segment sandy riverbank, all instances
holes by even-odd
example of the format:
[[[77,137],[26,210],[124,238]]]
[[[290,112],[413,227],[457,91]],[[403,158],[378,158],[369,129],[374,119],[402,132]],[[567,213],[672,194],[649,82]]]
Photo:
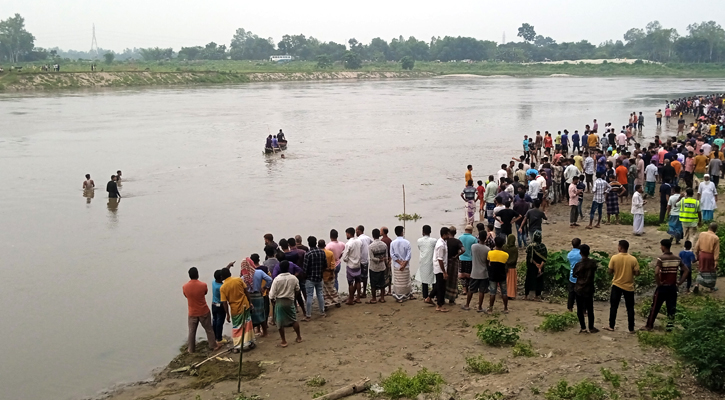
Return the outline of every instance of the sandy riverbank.
[[[624,399],[637,397],[636,382],[652,364],[670,368],[676,364],[668,351],[640,348],[637,337],[621,331],[579,336],[577,327],[560,333],[546,333],[536,329],[544,318],[538,314],[566,311],[560,298],[541,303],[523,301],[520,285],[517,300],[509,302],[510,314],[489,316],[462,310],[455,305],[448,314],[437,313],[419,299],[400,304],[389,301],[384,304],[345,306],[339,309],[333,308],[324,320],[315,314],[311,322],[301,324],[304,343],[292,343],[285,349],[279,348],[277,331],[271,331],[269,337],[259,339],[257,348],[244,355],[245,364],[263,368],[258,378],[248,377],[242,385],[245,395],[258,395],[263,399],[311,399],[314,393],[332,391],[366,377],[374,383],[399,368],[414,373],[424,367],[441,374],[458,399],[473,399],[485,390],[499,391],[511,399],[542,399],[542,395],[534,395],[531,388],[539,389],[542,393],[563,378],[572,383],[587,378],[609,389],[610,385],[603,381],[600,368],[608,368],[625,379],[620,392]],[[571,229],[568,224],[569,208],[561,203],[548,209],[549,222],[544,228],[544,240],[550,251],[570,248],[570,239],[578,235],[595,250],[616,253],[617,241],[623,238],[631,242],[630,250],[654,257],[659,254],[659,240],[668,236],[654,227],[646,227],[644,236],[636,237],[631,234],[631,226],[605,225],[595,230]],[[120,389],[109,397],[115,400],[146,399],[235,399],[235,379],[205,384],[198,378],[168,372],[182,364],[174,361],[152,381]],[[495,348],[484,345],[477,339],[475,325],[498,317],[508,326],[523,326],[522,340],[530,340],[538,356],[531,358],[514,358],[509,347]],[[465,357],[483,355],[491,362],[503,361],[509,371],[505,374],[482,376],[464,371]],[[685,398],[716,399],[721,397],[698,386],[688,373],[684,373],[676,380]],[[596,326],[603,327],[608,318],[609,303],[595,302]],[[307,386],[306,380],[318,375],[328,382],[321,388]],[[618,327],[626,326],[626,312],[622,304],[618,317]],[[658,213],[658,202],[650,201],[645,208],[648,213]],[[233,369],[236,363],[213,361],[217,368]],[[644,318],[637,315],[636,327],[644,326]],[[637,305],[652,297],[637,295]],[[360,400],[367,398],[366,393],[347,397]],[[585,210],[591,203],[591,193],[585,196]],[[499,298],[494,309],[501,312],[502,306]],[[622,205],[621,210],[628,211],[629,205]],[[715,295],[723,299],[723,290]],[[719,205],[725,207],[725,198]],[[621,367],[626,360],[628,368]],[[237,363],[238,356],[231,357]]]
[[[299,72],[246,73],[236,72],[171,72],[129,71],[127,72],[84,72],[52,73],[6,73],[0,74],[0,91],[12,92],[35,91],[43,90],[122,87],[166,86],[213,84],[231,84],[253,82],[293,81],[355,80],[398,79],[424,78],[434,76],[435,73],[416,71],[382,72],[358,71]]]

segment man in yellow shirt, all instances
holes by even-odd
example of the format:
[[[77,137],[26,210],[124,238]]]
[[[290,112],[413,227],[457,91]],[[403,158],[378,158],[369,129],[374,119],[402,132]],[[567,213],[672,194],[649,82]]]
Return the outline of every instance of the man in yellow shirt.
[[[220,298],[223,305],[227,312],[228,320],[231,315],[232,331],[232,337],[235,350],[250,349],[256,347],[256,341],[251,316],[251,305],[249,302],[249,296],[246,285],[241,277],[231,277],[230,270],[226,268],[222,270],[223,285],[220,288]]]
[[[609,274],[613,275],[610,300],[610,310],[609,325],[603,329],[614,332],[619,304],[622,296],[624,296],[628,319],[628,329],[629,333],[635,333],[634,318],[635,318],[634,303],[634,277],[640,275],[639,265],[637,259],[628,253],[629,245],[628,241],[624,240],[620,240],[618,246],[618,254],[611,257],[608,269]]]
[[[701,148],[699,153],[694,159],[694,173],[698,178],[698,179],[702,180],[706,171],[708,163],[708,157],[704,156],[704,152]]]
[[[583,173],[584,169],[583,168],[583,157],[580,155],[575,155],[574,158],[575,166],[579,169],[580,173]]]
[[[599,137],[597,133],[595,132],[590,132],[587,139],[589,151],[590,150],[598,148],[599,142]]]
[[[469,181],[473,180],[472,176],[472,172],[473,168],[472,165],[468,165],[467,167],[467,171],[465,173],[465,184],[467,185]]]

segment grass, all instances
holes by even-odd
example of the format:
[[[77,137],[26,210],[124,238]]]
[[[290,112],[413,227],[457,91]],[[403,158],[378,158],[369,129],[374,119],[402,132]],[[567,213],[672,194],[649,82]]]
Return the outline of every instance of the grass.
[[[643,376],[635,382],[641,399],[650,398],[654,400],[673,400],[681,397],[681,393],[678,388],[675,378],[677,374],[675,369],[669,375],[665,373],[661,367],[655,365],[647,368],[644,372]]]
[[[523,329],[519,327],[511,327],[504,325],[498,320],[490,320],[483,324],[476,325],[477,331],[477,337],[484,343],[490,346],[499,347],[506,345],[512,346],[520,339],[518,334]]]
[[[637,335],[638,341],[641,347],[645,348],[649,347],[656,348],[663,348],[672,346],[672,336],[667,334],[661,334],[652,332],[642,331],[637,331]]]
[[[324,386],[326,383],[326,379],[318,375],[316,376],[311,378],[307,380],[306,385],[312,387],[319,387]]]
[[[544,319],[540,325],[539,325],[538,329],[545,331],[552,332],[558,332],[563,331],[572,327],[576,325],[578,321],[577,315],[571,312],[565,312],[558,314],[552,313],[548,314],[544,314]]]
[[[424,368],[419,371],[415,375],[411,377],[400,368],[389,376],[381,381],[381,385],[384,389],[384,393],[392,399],[407,398],[415,398],[422,393],[431,393],[437,391],[444,382],[440,374],[428,370]]]
[[[616,389],[620,387],[621,385],[621,376],[610,371],[609,369],[605,368],[601,368],[601,372],[603,376],[604,381],[607,382],[611,383],[612,387]]]
[[[575,385],[571,386],[565,380],[559,381],[556,385],[549,388],[544,396],[546,400],[603,400],[607,398],[607,394],[603,388],[597,384],[585,379]]]
[[[658,230],[661,225],[659,219],[659,214],[653,213],[645,213],[644,218],[644,226],[657,226]],[[626,212],[620,212],[619,217],[620,215],[620,224],[632,226],[633,222],[633,214]]]
[[[506,398],[501,392],[491,392],[487,389],[485,392],[478,394],[475,398],[475,400],[502,400]]]
[[[514,357],[535,357],[536,353],[533,348],[531,342],[523,342],[519,341],[513,346],[512,352]]]
[[[476,357],[466,357],[466,370],[473,373],[477,373],[483,375],[496,374],[500,374],[507,373],[508,369],[504,366],[502,362],[494,363],[486,360],[483,356],[480,355]]]

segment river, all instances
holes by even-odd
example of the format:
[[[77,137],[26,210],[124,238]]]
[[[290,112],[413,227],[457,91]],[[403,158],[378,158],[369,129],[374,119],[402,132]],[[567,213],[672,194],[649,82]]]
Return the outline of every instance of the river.
[[[424,80],[247,84],[241,86],[164,88],[0,95],[0,184],[0,253],[3,275],[0,297],[2,327],[0,379],[4,399],[71,399],[91,396],[114,384],[148,378],[152,369],[164,365],[177,353],[186,336],[186,303],[181,291],[189,266],[198,266],[203,280],[211,283],[213,271],[254,252],[262,253],[262,235],[270,231],[278,238],[299,235],[328,239],[329,230],[362,224],[369,228],[397,225],[394,215],[403,212],[402,185],[406,185],[407,212],[423,215],[422,221],[407,224],[411,242],[419,238],[420,226],[463,223],[461,192],[466,163],[474,165],[474,179],[482,179],[519,152],[522,136],[540,130],[581,129],[594,118],[620,127],[631,111],[643,111],[646,118],[645,136],[655,135],[654,113],[671,97],[725,90],[725,80],[602,78],[437,78]],[[291,144],[284,159],[262,155],[265,136],[283,127]],[[104,187],[111,174],[123,169],[122,201],[117,205],[108,202]],[[84,197],[81,187],[86,172],[91,174],[98,188],[93,199]]]

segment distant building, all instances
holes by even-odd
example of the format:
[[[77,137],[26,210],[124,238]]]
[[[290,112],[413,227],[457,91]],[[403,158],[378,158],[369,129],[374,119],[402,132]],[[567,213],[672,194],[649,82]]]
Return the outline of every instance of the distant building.
[[[289,55],[274,55],[270,57],[270,62],[274,62],[281,63],[289,62],[293,60],[293,57]]]

